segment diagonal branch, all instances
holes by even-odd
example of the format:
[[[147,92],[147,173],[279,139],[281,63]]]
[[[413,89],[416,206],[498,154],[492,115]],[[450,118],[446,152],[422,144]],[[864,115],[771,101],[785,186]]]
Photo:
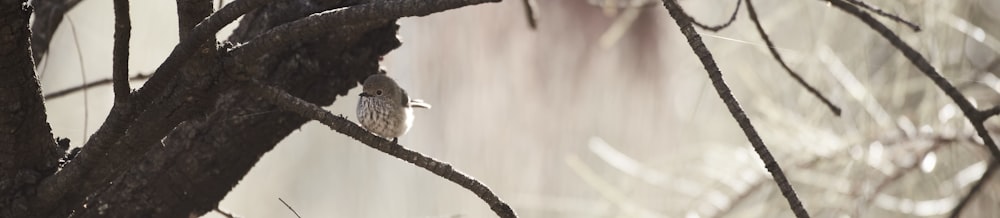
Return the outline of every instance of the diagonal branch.
[[[908,26],[915,31],[920,31],[921,27],[894,14],[885,11],[868,4],[860,0],[847,0],[848,2],[856,5],[860,7],[873,12],[879,15],[890,19]]]
[[[537,21],[534,8],[538,7],[534,5],[536,5],[535,0],[523,0],[522,5],[524,6],[525,14],[527,20],[530,28],[533,30],[537,29]]]
[[[130,88],[128,74],[129,46],[131,26],[129,11],[129,4],[128,0],[114,0],[115,25],[113,53],[113,69],[112,73],[113,85],[113,89],[115,97],[115,104],[122,104],[126,102],[130,94]]]
[[[725,104],[733,117],[738,123],[753,147],[763,162],[765,167],[771,174],[780,190],[789,204],[794,214],[800,218],[809,217],[808,213],[802,205],[785,175],[752,125],[749,119],[728,87],[723,79],[722,74],[712,57],[711,53],[706,47],[700,36],[692,26],[692,18],[687,15],[675,0],[663,0],[665,7],[671,16],[676,22],[682,33],[687,39],[689,44],[702,63],[718,94]]]
[[[261,6],[271,1],[263,0],[240,0],[228,4],[218,11],[202,21],[174,48],[166,59],[154,72],[153,77],[136,92],[134,97],[136,101],[134,105],[138,111],[142,111],[154,99],[161,95],[166,88],[169,82],[179,73],[180,69],[187,60],[191,58],[200,46],[204,44],[205,40],[215,36],[216,32],[236,19],[246,13]]]
[[[937,85],[946,95],[952,99],[970,121],[976,129],[979,136],[983,139],[984,143],[991,153],[994,159],[1000,159],[1000,151],[992,138],[983,126],[983,122],[988,116],[976,109],[968,99],[933,67],[922,55],[913,48],[904,42],[893,32],[883,24],[867,13],[861,10],[853,5],[842,0],[825,0],[840,9],[856,17],[880,34],[893,45],[915,66]]]
[[[488,187],[475,179],[455,169],[450,165],[399,145],[369,133],[356,124],[340,116],[334,115],[313,104],[298,98],[278,89],[256,83],[247,85],[247,89],[284,110],[296,113],[306,118],[316,120],[336,131],[351,137],[375,149],[430,171],[471,191],[488,204],[493,211],[500,217],[509,218],[517,217],[516,213]]]
[[[31,25],[31,47],[34,63],[38,64],[46,53],[56,30],[61,23],[66,13],[83,0],[33,0],[31,3],[35,10],[35,15],[34,20]]]
[[[45,100],[50,100],[68,95],[69,94],[80,91],[84,89],[94,88],[95,87],[110,84],[113,82],[112,78],[105,78],[100,80],[87,83],[73,87],[57,91],[43,95]],[[141,81],[146,79],[151,76],[148,74],[137,74],[137,75],[130,77],[128,81]]]
[[[862,11],[853,4],[840,0],[825,0],[843,11],[856,17],[880,34],[888,41],[904,54],[907,59],[923,73],[928,77],[949,97],[954,101],[973,126],[992,156],[991,167],[986,170],[980,179],[970,192],[962,199],[963,203],[958,204],[952,211],[952,216],[957,216],[967,206],[967,202],[977,194],[983,183],[985,183],[995,170],[991,170],[997,162],[1000,162],[1000,150],[984,125],[985,120],[995,114],[996,109],[990,109],[986,111],[980,111],[956,88],[931,66],[923,56],[910,46],[904,42],[894,33],[883,24],[867,13]]]
[[[789,75],[795,79],[798,83],[809,91],[813,95],[821,100],[836,116],[840,116],[841,112],[841,108],[840,108],[834,104],[817,90],[816,88],[809,84],[796,72],[791,69],[784,61],[776,49],[774,44],[764,30],[758,18],[755,8],[753,7],[752,0],[747,0],[747,9],[750,17],[762,39],[765,41],[770,52],[778,63],[782,66]]]
[[[387,0],[383,1],[374,1],[364,4],[332,10],[312,15],[274,28],[250,40],[246,44],[232,49],[233,55],[237,57],[240,63],[253,63],[260,58],[277,50],[286,49],[288,44],[329,33],[329,29],[342,29],[346,25],[359,28],[370,28],[391,20],[403,17],[416,16],[425,16],[436,12],[489,2],[497,2],[501,0],[466,0],[436,1],[432,3],[422,0]]]
[[[998,165],[1000,165],[1000,161],[994,160],[989,162],[989,164],[982,177],[972,186],[967,194],[961,198],[959,202],[951,212],[949,216],[951,218],[956,218],[960,217],[963,208],[965,208],[975,195],[973,194],[980,192],[984,185],[991,178],[992,178],[997,169]]]

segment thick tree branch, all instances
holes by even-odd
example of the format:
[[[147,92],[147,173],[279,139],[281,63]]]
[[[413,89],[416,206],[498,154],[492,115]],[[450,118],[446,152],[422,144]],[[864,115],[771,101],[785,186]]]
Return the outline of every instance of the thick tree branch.
[[[202,46],[205,41],[214,36],[222,28],[232,22],[237,18],[252,10],[257,8],[271,1],[263,0],[240,0],[228,4],[218,11],[196,25],[189,35],[183,40],[179,42],[160,66],[154,72],[153,76],[136,92],[134,105],[139,111],[144,110],[152,100],[160,96],[166,88],[169,82],[178,74],[180,69],[189,58]]]
[[[78,4],[82,0],[33,0],[31,3],[35,10],[35,17],[31,29],[31,45],[34,63],[38,64],[48,49],[53,36],[56,30],[61,23],[66,13]]]
[[[275,51],[286,50],[288,44],[308,38],[313,38],[324,34],[328,34],[330,29],[337,29],[346,25],[361,28],[367,28],[380,25],[387,21],[410,16],[424,16],[433,13],[478,4],[490,2],[497,2],[501,0],[457,0],[428,2],[424,0],[386,0],[384,1],[372,1],[368,3],[327,11],[276,27],[252,39],[242,46],[234,48],[232,52],[238,59],[240,63],[254,63],[260,58]]]
[[[32,10],[24,5],[25,1],[0,1],[0,62],[0,217],[13,217],[28,210],[24,198],[31,195],[39,181],[57,171],[58,161],[64,152],[56,145],[51,133],[51,128],[46,119],[46,109],[41,96],[39,82],[35,76],[30,47],[30,32],[28,28],[29,20]]]
[[[224,77],[215,84],[227,90],[204,92],[220,96],[211,109],[176,126],[163,141],[164,146],[153,146],[136,162],[104,188],[94,191],[88,198],[87,205],[108,205],[102,210],[86,210],[79,213],[81,217],[100,217],[100,212],[128,217],[183,217],[203,214],[217,208],[218,203],[269,150],[308,120],[289,112],[280,112],[275,106],[260,101],[258,97],[230,86]],[[400,45],[396,35],[397,25],[388,25],[369,31],[345,33],[346,37],[312,39],[293,45],[293,50],[265,58],[269,71],[262,79],[278,84],[293,94],[316,104],[330,105],[338,94],[344,94],[370,73],[377,72],[379,58]],[[319,7],[344,7],[335,2],[331,5],[302,4],[299,0],[270,4],[252,12],[243,18],[242,25],[257,26],[251,29],[264,30],[270,29],[269,25],[278,25],[324,9]],[[248,67],[232,63],[231,56],[222,53],[223,60],[209,61],[215,63],[228,63],[223,66],[200,66],[193,69],[221,69],[227,73],[209,73],[210,76],[234,75]],[[236,31],[233,36],[257,35],[261,32]],[[203,58],[191,58],[187,65],[196,64]],[[179,79],[199,78],[183,73]]]
[[[682,33],[687,39],[689,44],[701,61],[719,96],[727,106],[728,110],[740,126],[756,152],[764,163],[765,167],[771,174],[795,215],[800,218],[809,217],[808,213],[802,205],[785,175],[752,125],[750,121],[736,99],[732,94],[722,77],[722,73],[716,64],[710,52],[706,47],[700,36],[692,26],[692,18],[687,15],[675,0],[663,0],[665,7],[671,16],[676,22]]]
[[[186,38],[192,31],[196,25],[207,17],[211,15],[214,9],[213,6],[213,0],[177,0],[179,35],[181,41],[186,40]],[[210,37],[206,41],[214,42],[215,37]]]
[[[758,18],[755,8],[753,7],[752,0],[745,0],[748,2],[746,6],[750,17],[752,21],[755,25],[758,33],[765,42],[770,52],[775,59],[784,69],[789,75],[814,96],[822,101],[836,116],[840,116],[841,112],[840,108],[834,104],[814,87],[806,82],[798,73],[794,71],[786,64],[767,34],[764,30]]]
[[[128,75],[129,43],[130,39],[131,25],[128,0],[114,0],[115,25],[113,55],[113,72],[112,76],[113,82],[113,91],[115,95],[115,104],[124,104],[128,99],[131,90]]]
[[[253,84],[246,87],[265,100],[275,104],[283,110],[294,112],[304,117],[318,121],[338,132],[347,135],[373,148],[430,171],[469,190],[484,200],[499,217],[509,218],[518,217],[512,209],[485,185],[471,177],[455,169],[450,165],[393,143],[383,138],[373,135],[354,123],[340,116],[334,115],[313,104],[295,97],[275,88],[257,84]]]

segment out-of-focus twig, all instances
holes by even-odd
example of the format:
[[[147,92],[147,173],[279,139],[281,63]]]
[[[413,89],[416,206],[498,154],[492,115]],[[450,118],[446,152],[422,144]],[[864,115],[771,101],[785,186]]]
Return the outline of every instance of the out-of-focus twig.
[[[524,7],[525,13],[526,18],[530,28],[533,30],[537,29],[537,21],[535,13],[535,9],[537,5],[534,0],[522,0],[522,3]]]

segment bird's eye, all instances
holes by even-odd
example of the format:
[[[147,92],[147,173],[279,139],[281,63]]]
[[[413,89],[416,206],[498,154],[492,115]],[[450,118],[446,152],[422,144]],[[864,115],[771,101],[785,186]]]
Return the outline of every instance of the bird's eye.
[[[378,90],[376,91],[376,95],[382,96],[381,95],[383,94],[382,90]]]

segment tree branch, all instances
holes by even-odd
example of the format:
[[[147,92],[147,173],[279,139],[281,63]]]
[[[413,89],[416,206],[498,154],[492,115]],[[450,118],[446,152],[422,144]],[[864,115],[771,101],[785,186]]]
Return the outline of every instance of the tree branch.
[[[82,0],[34,0],[30,2],[35,10],[35,19],[32,24],[31,29],[31,47],[34,63],[38,64],[48,49],[54,33],[61,23],[66,13],[78,4]]]
[[[841,116],[841,109],[823,95],[814,87],[806,82],[798,73],[794,71],[786,64],[777,50],[774,44],[764,30],[758,18],[755,8],[753,7],[752,0],[746,0],[748,5],[746,5],[750,18],[755,25],[758,33],[765,42],[770,52],[777,62],[784,68],[786,72],[813,95],[820,100],[837,116]]]
[[[728,110],[740,126],[756,152],[763,162],[766,168],[771,174],[795,215],[800,218],[809,217],[808,213],[802,205],[781,169],[752,125],[749,119],[733,95],[723,79],[722,74],[711,54],[702,41],[700,36],[694,29],[691,22],[692,18],[687,15],[675,0],[663,0],[665,7],[671,16],[676,22],[682,33],[687,39],[689,44],[701,61],[719,96],[727,106]]]
[[[46,109],[40,94],[41,89],[35,73],[30,47],[30,32],[28,26],[32,8],[24,6],[25,1],[20,1],[0,1],[0,62],[0,217],[18,217],[9,215],[26,211],[25,204],[29,203],[21,200],[22,196],[34,190],[39,181],[51,175],[57,170],[59,158],[63,155],[63,151],[57,146],[51,133],[51,127],[47,122]]]
[[[203,45],[205,41],[214,36],[222,28],[232,22],[237,18],[250,11],[257,8],[271,1],[265,0],[239,0],[228,4],[218,11],[202,21],[195,27],[185,39],[179,42],[160,66],[154,72],[153,76],[135,94],[135,100],[134,105],[138,111],[142,111],[154,99],[161,95],[169,83],[177,75],[179,70],[189,58],[193,56],[197,49]]]
[[[902,23],[906,25],[915,31],[919,31],[921,30],[920,26],[915,24],[900,17],[894,14],[885,11],[868,4],[860,0],[847,0],[848,2],[875,13],[879,15],[890,19],[897,22]]]
[[[537,21],[535,15],[534,9],[536,4],[534,0],[522,0],[522,4],[524,8],[525,15],[530,28],[533,30],[537,29]]]
[[[716,32],[729,26],[734,22],[738,13],[742,0],[737,0],[737,4],[728,21],[722,24],[715,26],[709,26],[698,21],[693,18],[691,18],[691,20],[694,25],[706,30]]]
[[[981,192],[983,187],[993,176],[997,169],[1000,164],[1000,161],[996,160],[990,161],[990,162],[983,175],[970,189],[967,194],[962,197],[959,202],[954,208],[951,212],[949,216],[951,218],[959,218],[963,210],[974,197],[977,193]]]
[[[517,217],[514,211],[485,185],[471,177],[455,169],[450,165],[393,143],[383,138],[373,135],[356,124],[340,116],[334,115],[313,104],[300,99],[275,88],[255,83],[247,86],[248,89],[267,101],[275,104],[283,110],[293,112],[310,119],[316,120],[336,131],[353,138],[375,149],[420,167],[457,184],[471,191],[488,204],[493,211],[500,217],[509,218]]]
[[[410,16],[424,16],[437,12],[478,4],[490,2],[497,2],[501,0],[456,0],[428,2],[424,0],[384,0],[332,10],[316,14],[285,24],[276,27],[250,40],[243,45],[232,49],[233,56],[239,57],[238,62],[247,64],[254,63],[266,54],[287,49],[288,44],[315,37],[325,34],[329,34],[329,30],[341,28],[346,25],[359,28],[368,28],[381,25],[387,21]]]
[[[978,134],[983,140],[995,160],[1000,160],[1000,151],[992,138],[983,126],[983,122],[988,116],[976,109],[968,99],[933,67],[920,53],[904,42],[893,32],[883,24],[867,13],[860,10],[853,5],[842,0],[825,0],[843,11],[856,17],[880,34],[893,45],[916,67],[937,85],[947,96],[953,100],[976,129]]]
[[[103,79],[83,84],[65,89],[57,91],[52,92],[44,95],[44,100],[50,100],[65,96],[72,93],[80,91],[84,89],[88,89],[93,88],[99,86],[110,84],[113,82],[113,78],[105,78]],[[129,78],[129,81],[141,81],[146,79],[150,77],[150,74],[140,74],[142,73],[136,75]]]
[[[129,47],[131,25],[129,11],[129,4],[128,0],[113,0],[115,20],[114,42],[113,49],[113,72],[112,77],[113,81],[113,91],[115,95],[115,104],[124,104],[128,99],[131,90],[129,82],[128,73]]]

